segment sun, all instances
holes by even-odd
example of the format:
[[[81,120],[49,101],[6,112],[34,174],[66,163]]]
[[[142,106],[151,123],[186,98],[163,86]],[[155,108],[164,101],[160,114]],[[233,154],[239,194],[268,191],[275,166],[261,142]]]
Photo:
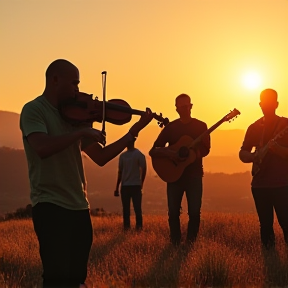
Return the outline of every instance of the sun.
[[[246,87],[248,89],[254,89],[258,88],[261,83],[261,79],[260,75],[256,72],[254,72],[250,71],[250,72],[245,73],[242,78],[242,82],[245,88]]]

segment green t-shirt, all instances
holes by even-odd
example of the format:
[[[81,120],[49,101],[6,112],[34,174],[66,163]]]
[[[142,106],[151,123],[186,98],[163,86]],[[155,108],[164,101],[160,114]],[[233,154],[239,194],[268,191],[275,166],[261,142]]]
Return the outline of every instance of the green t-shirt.
[[[27,138],[28,135],[35,132],[41,132],[46,133],[52,136],[61,135],[73,131],[74,127],[70,124],[63,120],[58,110],[49,103],[44,96],[40,96],[35,99],[27,103],[23,108],[20,117],[20,127],[23,137],[23,142],[28,164],[29,175],[31,192],[30,196],[33,207],[40,202],[49,202],[58,205],[67,209],[75,210],[88,209],[89,205],[87,197],[85,176],[83,166],[81,154],[81,141],[76,142],[65,149],[51,156],[44,159],[40,158],[28,143]]]

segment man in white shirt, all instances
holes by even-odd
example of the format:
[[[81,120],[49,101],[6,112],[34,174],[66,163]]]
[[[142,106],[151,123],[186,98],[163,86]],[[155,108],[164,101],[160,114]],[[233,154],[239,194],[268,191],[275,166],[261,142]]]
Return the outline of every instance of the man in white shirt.
[[[119,196],[119,187],[121,182],[121,187],[120,191],[122,204],[123,208],[123,219],[124,231],[130,230],[130,206],[131,198],[133,205],[134,209],[136,218],[136,230],[141,230],[143,225],[142,210],[142,189],[146,174],[147,168],[145,155],[138,149],[134,145],[136,138],[127,145],[127,150],[121,154],[119,158],[118,175],[114,196]]]

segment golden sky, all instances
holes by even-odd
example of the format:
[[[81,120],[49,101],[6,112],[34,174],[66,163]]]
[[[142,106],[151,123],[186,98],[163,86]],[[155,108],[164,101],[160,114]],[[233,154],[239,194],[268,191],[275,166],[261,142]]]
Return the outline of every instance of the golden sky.
[[[279,102],[278,115],[288,116],[288,0],[282,0],[42,0],[0,0],[1,43],[0,68],[1,90],[0,109],[20,113],[22,106],[43,92],[45,81],[44,74],[48,65],[55,59],[64,58],[76,65],[80,71],[80,91],[92,93],[102,99],[102,84],[101,71],[107,71],[107,99],[121,98],[127,101],[135,109],[144,110],[147,106],[157,113],[161,112],[172,121],[177,117],[174,104],[175,97],[181,93],[188,93],[192,98],[193,105],[192,115],[211,126],[234,108],[240,110],[241,116],[231,123],[223,123],[220,129],[246,129],[249,124],[262,116],[259,104],[259,93],[266,88],[274,88],[279,93]],[[252,88],[243,83],[243,77],[248,77]],[[256,73],[255,80],[246,76],[250,73]],[[133,121],[140,117],[133,115]]]

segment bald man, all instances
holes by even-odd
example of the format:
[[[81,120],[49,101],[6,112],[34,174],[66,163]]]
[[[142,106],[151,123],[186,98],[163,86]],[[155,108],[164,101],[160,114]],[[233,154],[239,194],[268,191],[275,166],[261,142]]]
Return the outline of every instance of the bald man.
[[[252,192],[260,224],[260,233],[262,245],[266,249],[275,248],[275,237],[273,227],[273,218],[275,210],[280,225],[283,231],[285,241],[288,245],[288,150],[288,133],[283,133],[284,129],[288,130],[288,119],[285,117],[280,117],[275,113],[278,106],[278,95],[276,91],[272,89],[264,89],[260,95],[260,107],[263,113],[262,117],[248,127],[239,155],[240,160],[245,163],[253,163],[252,173],[253,177],[251,185]],[[256,151],[252,152],[255,147]]]
[[[182,174],[179,179],[173,182],[167,182],[166,188],[168,208],[168,220],[170,232],[170,242],[176,247],[180,245],[181,241],[181,232],[180,217],[182,200],[185,192],[187,201],[189,221],[187,226],[186,243],[189,245],[193,245],[198,235],[200,223],[203,187],[202,179],[204,174],[203,167],[203,158],[209,154],[211,145],[210,140],[210,136],[208,133],[193,150],[195,154],[195,161],[190,163],[183,169]],[[155,141],[153,146],[149,152],[151,157],[167,158],[176,163],[180,163],[183,159],[177,150],[169,148],[169,146],[176,145],[182,137],[190,137],[191,139],[196,139],[201,135],[207,131],[207,124],[204,122],[191,116],[192,105],[190,96],[186,94],[179,94],[175,100],[175,106],[179,117],[167,125],[160,133]],[[188,151],[188,155],[193,153]]]
[[[40,249],[40,255],[43,267],[43,287],[85,287],[85,281],[87,274],[87,264],[93,235],[86,189],[86,183],[81,154],[82,150],[97,164],[102,167],[125,149],[129,142],[135,138],[138,134],[153,118],[151,111],[148,109],[130,129],[128,133],[115,142],[105,147],[99,144],[104,143],[105,139],[100,131],[86,125],[74,126],[63,119],[59,110],[62,104],[80,94],[78,86],[80,82],[79,72],[76,66],[64,59],[58,59],[50,64],[46,71],[46,83],[44,92],[38,97],[24,105],[20,118],[20,128],[22,132],[23,142],[28,164],[34,229],[38,238]]]

